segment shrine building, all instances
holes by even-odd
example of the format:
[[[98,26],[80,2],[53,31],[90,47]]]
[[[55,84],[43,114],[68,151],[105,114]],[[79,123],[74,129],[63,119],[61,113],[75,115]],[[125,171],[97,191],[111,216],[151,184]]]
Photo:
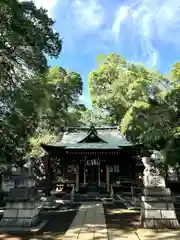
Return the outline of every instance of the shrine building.
[[[138,179],[139,174],[142,174],[144,168],[139,156],[142,146],[140,145],[134,145],[127,141],[124,135],[115,127],[96,127],[93,126],[89,127],[80,128],[70,127],[64,133],[61,141],[49,144],[40,144],[46,153],[43,158],[46,174],[46,179],[50,188],[54,184],[62,183],[75,184],[77,193],[82,186],[97,186],[103,188],[108,192],[110,191],[110,186],[121,184],[128,181],[130,185],[135,183]]]

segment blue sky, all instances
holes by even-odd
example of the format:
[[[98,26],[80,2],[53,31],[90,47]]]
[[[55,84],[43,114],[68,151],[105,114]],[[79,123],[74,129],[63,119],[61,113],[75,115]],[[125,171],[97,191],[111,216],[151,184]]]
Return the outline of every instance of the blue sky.
[[[82,100],[89,105],[89,95],[87,81],[89,72],[96,69],[96,56],[102,54],[107,54],[113,52],[119,53],[128,60],[142,62],[147,66],[157,69],[163,73],[167,73],[171,67],[173,63],[179,60],[180,46],[180,0],[140,0],[136,1],[120,0],[34,0],[37,6],[42,6],[48,10],[48,14],[56,21],[55,30],[59,32],[64,42],[62,51],[60,55],[59,59],[49,59],[49,65],[53,66],[60,65],[70,70],[75,71],[80,73],[83,79],[84,85],[84,90]]]

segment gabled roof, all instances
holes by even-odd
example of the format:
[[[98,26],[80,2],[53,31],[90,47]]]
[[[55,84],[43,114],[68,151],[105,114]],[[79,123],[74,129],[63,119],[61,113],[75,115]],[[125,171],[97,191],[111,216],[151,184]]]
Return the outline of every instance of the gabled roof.
[[[65,148],[68,149],[119,149],[121,148],[116,145],[109,144],[99,143],[78,143],[76,144],[70,144]]]
[[[126,139],[123,134],[118,131],[117,127],[114,127],[96,128],[92,126],[89,128],[68,128],[67,132],[65,132],[61,141],[53,144],[49,144],[52,146],[70,148],[106,148],[110,149],[117,148],[132,146],[132,144],[126,140]]]
[[[83,139],[78,142],[79,143],[106,143],[108,142],[104,140],[99,136],[97,131],[93,125],[92,125],[87,133],[87,134]]]

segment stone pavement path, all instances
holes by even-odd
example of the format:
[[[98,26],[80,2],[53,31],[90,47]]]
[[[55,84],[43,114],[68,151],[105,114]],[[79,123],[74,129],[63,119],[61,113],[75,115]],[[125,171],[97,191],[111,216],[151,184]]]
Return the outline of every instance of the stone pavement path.
[[[154,239],[159,240],[180,240],[180,231],[166,230],[160,230],[138,229],[134,224],[130,225],[130,222],[133,221],[134,216],[131,214],[127,222],[126,216],[128,212],[123,212],[123,209],[117,209],[108,213],[114,215],[110,220],[112,224],[108,223],[109,220],[107,220],[108,227],[106,224],[106,221],[104,211],[103,204],[99,203],[86,203],[82,204],[77,213],[69,228],[65,234],[62,240],[73,240],[77,239],[82,240],[138,240],[150,240]],[[116,214],[120,214],[125,221],[125,225],[121,220]],[[106,210],[106,218],[107,216],[107,208]]]
[[[124,211],[119,205],[119,208],[110,208],[104,205],[106,214],[104,212],[103,203],[90,203],[82,204],[79,209],[78,206],[73,209],[72,207],[67,211],[59,213],[47,214],[46,215],[50,221],[48,226],[44,230],[42,235],[36,236],[16,236],[11,236],[7,234],[0,234],[0,240],[34,240],[32,239],[41,240],[62,240],[60,239],[68,240],[72,240],[76,239],[83,240],[154,240],[180,240],[180,230],[175,231],[171,230],[160,230],[138,229],[138,226],[134,223],[136,223],[136,214],[129,211],[130,217],[127,217],[128,211]],[[74,220],[71,222],[72,218]],[[71,226],[68,228],[69,224]]]
[[[94,204],[88,203],[84,203],[86,204],[82,204],[72,223],[70,227],[64,236],[63,240],[72,240],[76,239],[83,240],[107,240],[108,238],[106,223],[104,212],[103,204],[99,203],[92,203]]]

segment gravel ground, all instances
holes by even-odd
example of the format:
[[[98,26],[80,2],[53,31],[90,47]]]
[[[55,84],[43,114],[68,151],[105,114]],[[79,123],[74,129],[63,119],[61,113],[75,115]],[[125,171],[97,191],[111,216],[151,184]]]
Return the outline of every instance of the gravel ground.
[[[114,205],[104,204],[104,208],[105,212],[106,222],[108,230],[113,229],[118,229],[135,230],[139,225],[140,215],[140,211],[127,210],[124,206],[124,205],[120,203]]]
[[[67,230],[75,216],[79,208],[79,204],[74,204],[70,206],[65,206],[55,211],[50,211],[42,212],[40,215],[41,220],[46,220],[50,221],[48,223],[42,231],[42,232],[37,235],[33,235],[33,234],[30,235],[14,234],[10,236],[5,237],[4,234],[0,235],[0,240],[9,240],[13,236],[13,240],[17,240],[21,239],[27,240],[34,239],[38,240],[41,239],[52,240],[56,239],[60,240],[64,237],[63,236]]]
[[[109,229],[118,229],[131,230],[135,230],[139,227],[140,219],[140,211],[136,211],[126,210],[126,209],[123,204],[109,205],[104,204],[105,215],[106,219],[107,227]],[[178,220],[180,223],[180,202],[174,204]]]

